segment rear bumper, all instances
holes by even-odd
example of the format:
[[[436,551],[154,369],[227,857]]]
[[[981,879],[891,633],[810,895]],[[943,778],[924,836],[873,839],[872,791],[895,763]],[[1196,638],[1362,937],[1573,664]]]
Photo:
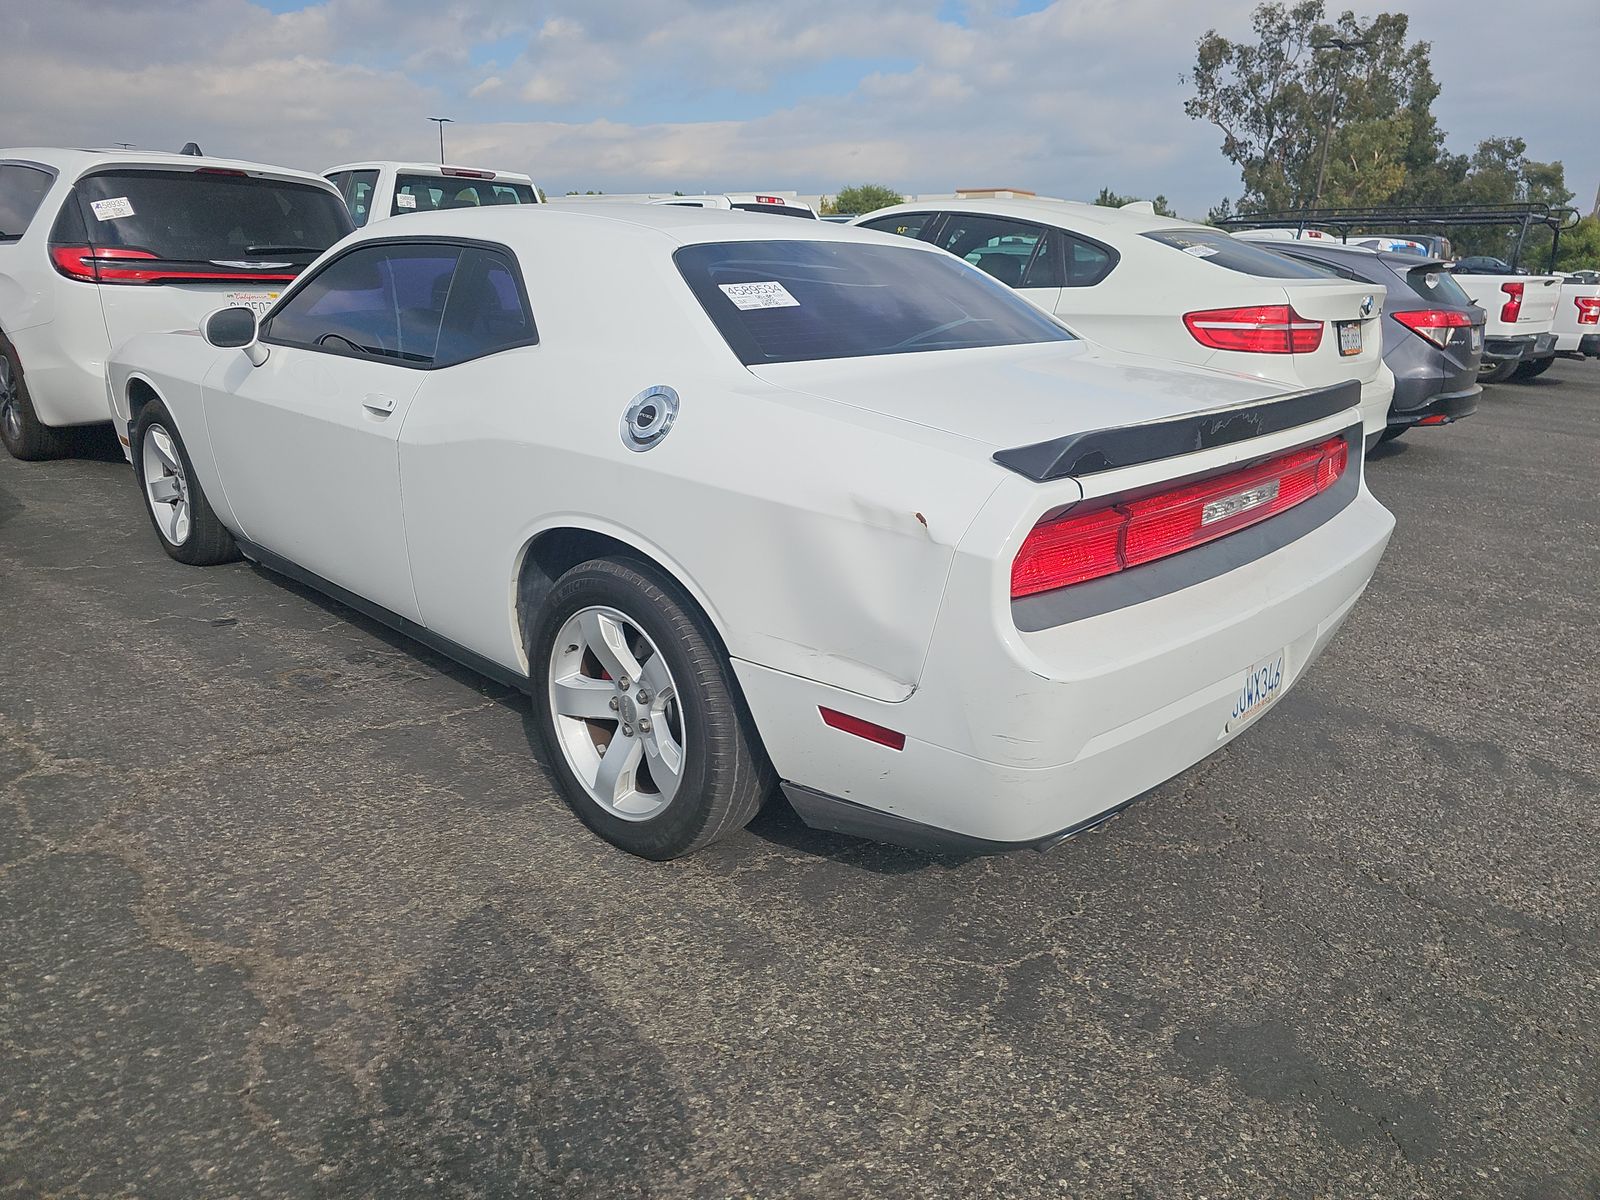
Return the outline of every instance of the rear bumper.
[[[1555,355],[1557,347],[1557,335],[1553,332],[1536,335],[1532,347],[1524,351],[1522,362],[1532,362],[1550,358]]]
[[[1600,357],[1600,332],[1587,334],[1558,334],[1557,353],[1561,356],[1574,358]]]
[[[1536,339],[1534,335],[1521,335],[1509,337],[1485,337],[1482,366],[1486,368],[1513,362],[1520,362],[1533,349]]]
[[[1260,718],[1233,721],[1235,704],[1252,669],[1283,654],[1283,693],[1295,685],[1326,646],[1368,583],[1389,540],[1394,518],[1363,488],[1332,518],[1276,551],[1172,592],[1029,633],[1012,626],[990,632],[952,586],[921,681],[909,700],[885,704],[740,660],[733,664],[771,758],[802,818],[819,827],[930,849],[983,853],[1051,843],[1092,825],[1211,754]],[[834,708],[906,734],[901,751],[840,733],[821,722],[818,707]]]
[[[1400,412],[1391,411],[1388,422],[1390,429],[1403,429],[1418,425],[1443,425],[1473,415],[1476,411],[1482,391],[1481,385],[1474,384],[1469,388],[1456,392],[1437,395],[1421,407]]]

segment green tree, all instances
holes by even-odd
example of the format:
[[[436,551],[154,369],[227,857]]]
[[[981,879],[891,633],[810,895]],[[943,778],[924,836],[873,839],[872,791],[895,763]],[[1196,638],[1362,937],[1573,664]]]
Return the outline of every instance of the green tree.
[[[1146,198],[1116,193],[1103,186],[1093,203],[1100,206],[1119,208],[1127,204],[1141,201]],[[1177,217],[1176,213],[1170,206],[1165,196],[1158,194],[1152,201],[1156,214],[1165,217]]]
[[[1600,269],[1600,217],[1592,214],[1580,221],[1574,228],[1563,231],[1559,243],[1558,268],[1565,271],[1573,271],[1585,269]]]
[[[1188,78],[1195,91],[1184,107],[1190,118],[1211,122],[1223,133],[1222,152],[1239,166],[1244,189],[1240,211],[1294,208],[1298,205],[1403,202],[1413,182],[1424,183],[1441,156],[1443,138],[1430,108],[1439,90],[1432,74],[1429,43],[1409,40],[1409,18],[1403,13],[1381,13],[1364,23],[1349,11],[1329,23],[1323,0],[1299,0],[1292,4],[1265,1],[1253,11],[1254,42],[1233,42],[1211,29],[1199,40],[1195,67]],[[1336,39],[1354,47],[1346,50],[1317,48]],[[1326,167],[1319,196],[1317,179],[1326,152]]]
[[[903,196],[887,186],[869,183],[843,187],[832,200],[831,207],[825,202],[823,211],[838,214],[861,215],[875,210],[904,202]]]

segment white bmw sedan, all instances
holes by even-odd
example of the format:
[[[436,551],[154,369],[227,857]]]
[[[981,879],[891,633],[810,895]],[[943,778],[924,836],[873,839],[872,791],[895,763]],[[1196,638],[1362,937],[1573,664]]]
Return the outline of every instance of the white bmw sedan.
[[[916,846],[985,851],[1051,843],[1088,827],[1239,735],[1307,671],[1370,580],[1394,522],[1363,486],[1358,385],[1296,390],[1098,351],[982,272],[936,248],[847,227],[664,206],[577,211],[542,206],[426,214],[352,235],[318,260],[265,316],[222,309],[194,333],[138,336],[115,355],[109,382],[155,531],[174,559],[200,565],[244,554],[530,693],[547,767],[574,811],[603,838],[648,858],[682,856],[746,824],[776,784],[811,825]]]
[[[1385,288],[1365,281],[1338,278],[1332,270],[1285,259],[1215,228],[1157,216],[1144,204],[1121,209],[1066,201],[1017,199],[922,202],[887,208],[856,219],[855,224],[923,241],[966,259],[1062,320],[1084,337],[1114,348],[1213,367],[1297,387],[1315,387],[1353,378],[1360,383],[1364,433],[1369,447],[1385,432],[1394,388],[1394,374],[1383,364],[1381,318]]]

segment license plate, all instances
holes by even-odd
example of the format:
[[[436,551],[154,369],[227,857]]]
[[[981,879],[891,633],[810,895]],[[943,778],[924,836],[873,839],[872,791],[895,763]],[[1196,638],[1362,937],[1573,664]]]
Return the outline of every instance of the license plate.
[[[224,298],[228,307],[242,307],[249,308],[259,316],[264,315],[277,300],[281,293],[277,292],[241,292],[228,292]]]
[[[1285,651],[1280,651],[1251,668],[1237,697],[1224,728],[1224,734],[1231,734],[1251,721],[1275,701],[1282,691],[1285,680]]]
[[[1339,351],[1342,356],[1350,356],[1359,355],[1363,348],[1362,324],[1358,322],[1342,322],[1337,324],[1339,345]]]
[[[1483,345],[1483,326],[1471,326],[1470,343],[1471,351],[1478,351],[1482,349]]]

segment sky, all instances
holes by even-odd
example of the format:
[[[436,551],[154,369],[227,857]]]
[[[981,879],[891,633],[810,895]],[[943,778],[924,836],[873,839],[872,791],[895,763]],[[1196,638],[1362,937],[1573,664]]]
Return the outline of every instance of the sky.
[[[437,158],[436,116],[445,116],[450,161],[529,173],[549,192],[781,190],[828,194],[849,183],[882,182],[907,194],[1009,186],[1070,198],[1092,198],[1102,186],[1143,197],[1161,193],[1192,217],[1240,191],[1237,170],[1221,156],[1218,131],[1182,113],[1195,42],[1208,28],[1247,37],[1253,0],[934,0],[553,0],[0,0],[0,146],[132,144],[170,150],[194,139],[209,153],[315,170],[360,158]],[[1510,31],[1506,5],[1488,0],[1412,0],[1412,37],[1429,40],[1442,93],[1434,108],[1452,151],[1469,151],[1483,136],[1522,135],[1533,159],[1560,159],[1585,211],[1600,187],[1600,145],[1592,101],[1594,48],[1600,47],[1600,4],[1590,0],[1521,0]]]

